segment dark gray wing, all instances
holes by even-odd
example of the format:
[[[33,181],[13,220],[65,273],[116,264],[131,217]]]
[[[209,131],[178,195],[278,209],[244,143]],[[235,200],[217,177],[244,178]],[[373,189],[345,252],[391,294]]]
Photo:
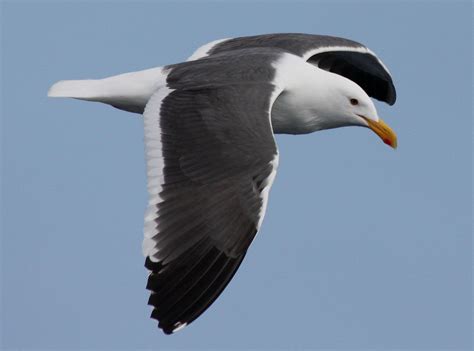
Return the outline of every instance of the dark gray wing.
[[[297,33],[279,33],[235,38],[215,42],[198,50],[201,57],[213,55],[228,51],[237,50],[245,48],[277,48],[299,56],[321,68],[343,76],[353,81],[363,88],[369,96],[392,105],[396,102],[396,91],[390,74],[385,66],[377,56],[366,47],[358,42],[338,37]],[[193,58],[199,57],[193,54]]]
[[[277,90],[269,81],[269,71],[261,77],[251,76],[239,83],[232,75],[239,72],[227,71],[224,78],[217,62],[209,59],[207,63],[189,64],[173,67],[168,76],[168,87],[156,92],[147,105],[144,115],[150,201],[145,220],[144,252],[147,257],[145,266],[151,271],[146,288],[152,292],[148,303],[153,307],[152,318],[159,320],[159,326],[166,333],[171,333],[196,319],[219,295],[233,277],[257,231],[264,213],[269,188],[276,172],[277,152],[270,121],[270,110]]]

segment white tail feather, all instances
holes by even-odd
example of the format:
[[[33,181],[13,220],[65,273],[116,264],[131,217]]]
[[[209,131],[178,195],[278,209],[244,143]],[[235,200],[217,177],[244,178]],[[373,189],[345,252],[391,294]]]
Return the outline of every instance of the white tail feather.
[[[90,101],[95,101],[108,104],[120,109],[132,112],[143,113],[146,104],[153,92],[166,83],[162,68],[158,67],[141,71],[126,73],[102,79],[95,80],[91,79],[85,80],[65,80],[57,82],[48,90],[48,97],[66,97]]]
[[[48,94],[49,97],[68,97],[73,98],[84,99],[84,100],[97,98],[101,94],[103,94],[103,90],[100,86],[101,80],[64,80],[56,83],[49,89]]]

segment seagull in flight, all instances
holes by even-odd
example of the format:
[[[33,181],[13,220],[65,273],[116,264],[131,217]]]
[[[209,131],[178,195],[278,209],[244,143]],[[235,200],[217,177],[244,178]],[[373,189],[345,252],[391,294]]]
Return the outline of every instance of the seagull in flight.
[[[147,289],[151,292],[148,303],[152,308],[151,318],[155,319],[166,335],[178,331],[198,318],[218,297],[237,271],[262,223],[268,202],[269,192],[277,171],[279,156],[274,133],[303,134],[337,127],[356,126],[369,128],[391,147],[397,148],[397,137],[390,127],[379,117],[371,97],[393,105],[396,99],[396,92],[389,70],[372,51],[358,42],[333,36],[294,33],[281,33],[216,40],[201,47],[185,62],[97,79],[59,81],[50,88],[48,97],[66,97],[108,104],[119,109],[143,115],[149,201],[145,214],[143,250],[145,266],[149,271]]]

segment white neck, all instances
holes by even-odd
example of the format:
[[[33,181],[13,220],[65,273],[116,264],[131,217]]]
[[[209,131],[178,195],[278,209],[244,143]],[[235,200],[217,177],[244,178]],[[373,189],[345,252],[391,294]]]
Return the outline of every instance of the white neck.
[[[339,79],[346,79],[337,75],[318,68],[293,55],[284,55],[275,65],[277,72],[275,83],[283,88],[283,91],[273,104],[272,113],[272,124],[274,133],[295,134],[301,134],[310,133],[319,130],[340,127],[341,125],[333,120],[326,118],[326,111],[330,111],[331,92],[333,87],[337,85]]]

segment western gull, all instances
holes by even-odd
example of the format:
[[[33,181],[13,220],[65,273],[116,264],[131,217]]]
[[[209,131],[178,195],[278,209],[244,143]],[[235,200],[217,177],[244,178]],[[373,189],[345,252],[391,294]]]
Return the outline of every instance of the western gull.
[[[235,274],[261,225],[267,205],[269,192],[278,166],[278,152],[273,133],[300,134],[346,126],[360,126],[370,128],[387,144],[396,149],[397,139],[395,134],[379,117],[371,97],[393,105],[396,99],[395,87],[388,69],[374,53],[358,42],[333,36],[283,33],[216,40],[201,47],[185,62],[94,80],[72,80],[56,82],[47,93],[52,97],[67,97],[105,103],[126,111],[143,114],[149,200],[145,215],[143,250],[149,274],[147,288],[151,293],[148,304],[152,306],[151,318],[158,320],[158,325],[167,335],[175,332],[198,318],[217,298]]]

